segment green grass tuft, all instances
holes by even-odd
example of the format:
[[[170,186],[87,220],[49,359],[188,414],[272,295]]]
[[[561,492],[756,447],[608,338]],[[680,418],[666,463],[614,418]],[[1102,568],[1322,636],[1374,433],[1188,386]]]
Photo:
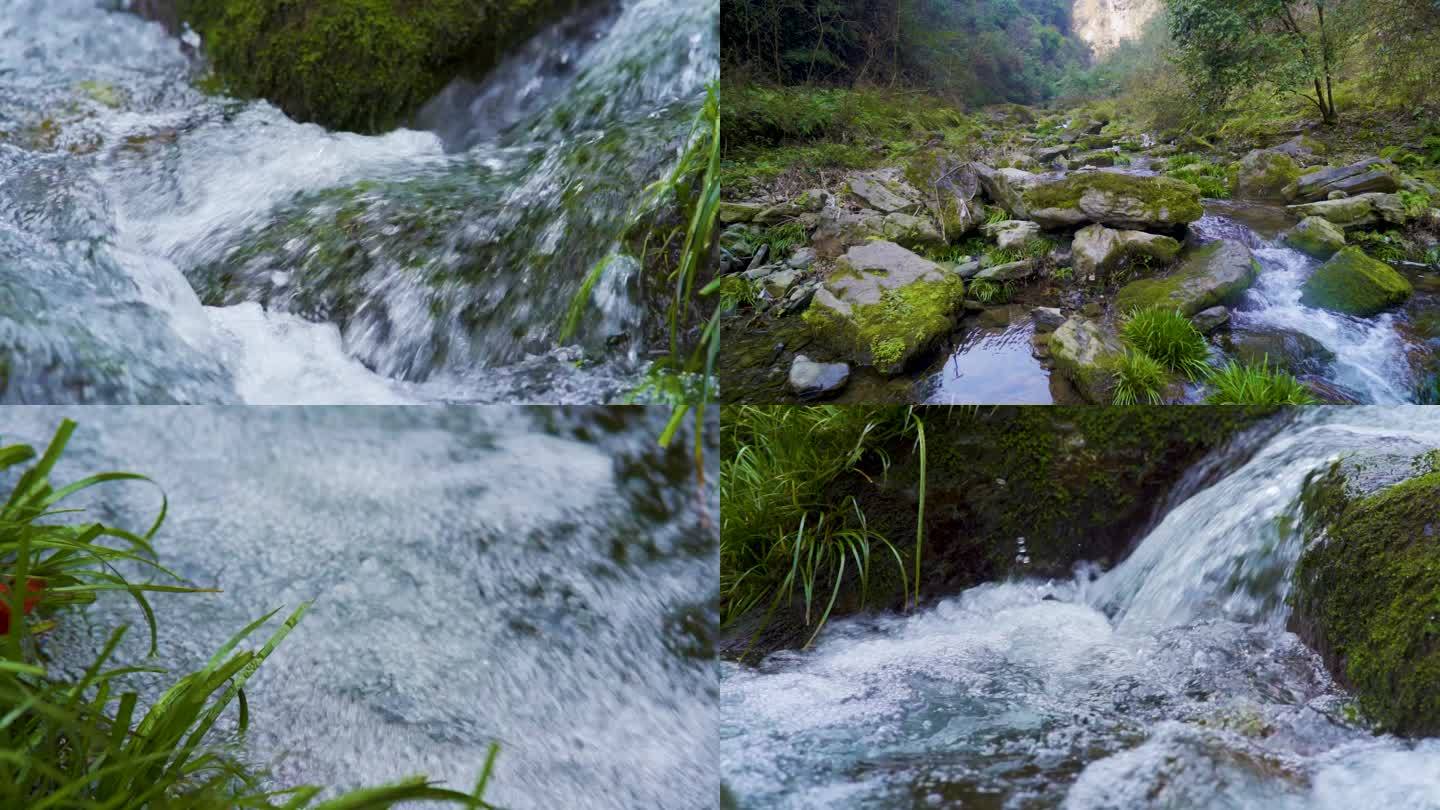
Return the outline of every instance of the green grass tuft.
[[[1208,405],[1305,405],[1318,404],[1318,399],[1301,383],[1293,376],[1277,368],[1272,370],[1267,359],[1259,365],[1242,365],[1234,361],[1229,362],[1223,369],[1213,374],[1208,382],[1215,390],[1205,399]]]
[[[1118,357],[1113,368],[1115,377],[1114,404],[1120,406],[1129,406],[1144,403],[1159,405],[1163,402],[1163,392],[1169,381],[1169,374],[1165,366],[1142,352],[1131,349]]]
[[[1208,359],[1209,352],[1205,339],[1185,316],[1176,310],[1155,307],[1136,311],[1129,316],[1120,332],[1126,343],[1170,369],[1186,376],[1192,380],[1202,379],[1209,372]]]

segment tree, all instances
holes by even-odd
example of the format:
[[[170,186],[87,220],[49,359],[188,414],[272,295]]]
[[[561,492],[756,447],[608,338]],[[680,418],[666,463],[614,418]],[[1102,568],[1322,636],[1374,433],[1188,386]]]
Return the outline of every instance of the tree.
[[[1334,98],[1334,81],[1347,46],[1361,30],[1354,24],[1364,4],[1356,0],[1169,0],[1171,34],[1179,49],[1178,63],[1204,101],[1216,108],[1240,91],[1263,85],[1303,97],[1314,105],[1325,124],[1336,124],[1339,115]]]

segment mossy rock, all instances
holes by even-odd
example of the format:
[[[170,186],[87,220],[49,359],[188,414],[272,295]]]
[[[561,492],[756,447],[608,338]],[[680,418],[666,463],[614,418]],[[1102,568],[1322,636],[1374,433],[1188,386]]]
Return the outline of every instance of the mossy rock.
[[[1374,315],[1405,302],[1414,291],[1409,281],[1388,265],[1370,257],[1357,247],[1348,247],[1338,253],[1318,269],[1303,285],[1302,304],[1362,316]]]
[[[243,96],[266,98],[297,120],[318,123],[330,128],[369,133],[391,130],[458,75],[478,77],[494,67],[507,51],[575,5],[577,0],[343,0],[178,0],[178,15],[203,36],[205,53],[230,92]]]
[[[1300,177],[1300,168],[1289,155],[1273,150],[1256,150],[1249,153],[1239,162],[1231,176],[1231,189],[1233,197],[1251,199],[1285,199],[1285,189]]]
[[[1328,259],[1346,246],[1346,238],[1343,230],[1324,218],[1313,216],[1306,218],[1284,235],[1284,243],[1315,258]]]
[[[1261,268],[1247,247],[1238,241],[1222,240],[1204,246],[1192,252],[1178,269],[1163,276],[1135,281],[1121,289],[1115,299],[1117,309],[1122,312],[1159,307],[1178,309],[1188,317],[1210,308],[1234,300],[1255,283]]]
[[[1042,179],[1021,192],[1022,210],[1013,211],[1017,216],[1039,222],[1046,227],[1062,227],[1094,222],[1120,228],[1149,229],[1174,228],[1200,219],[1204,214],[1199,189],[1189,183],[1162,176],[1137,176],[1115,172],[1096,171],[1071,174],[1058,180]]]
[[[1403,466],[1410,478],[1367,493],[1358,492],[1354,466],[1340,463],[1306,483],[1307,543],[1296,570],[1291,629],[1318,650],[1336,677],[1356,692],[1361,711],[1384,730],[1405,735],[1440,735],[1440,585],[1440,472],[1435,472],[1434,452]]]
[[[955,327],[955,317],[964,304],[964,284],[959,276],[891,242],[877,241],[851,249],[840,261],[838,270],[817,293],[803,319],[816,339],[861,364],[870,364],[886,375],[899,375],[922,358]]]

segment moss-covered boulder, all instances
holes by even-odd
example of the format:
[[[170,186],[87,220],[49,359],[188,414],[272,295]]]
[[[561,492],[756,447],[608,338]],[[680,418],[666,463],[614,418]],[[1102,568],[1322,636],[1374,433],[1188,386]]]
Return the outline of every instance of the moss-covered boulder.
[[[1322,259],[1328,259],[1346,246],[1346,238],[1343,230],[1326,219],[1310,215],[1283,236],[1285,244],[1311,256]]]
[[[1370,158],[1344,167],[1326,167],[1296,177],[1285,190],[1287,198],[1300,202],[1324,201],[1332,192],[1340,192],[1350,196],[1371,193],[1391,193],[1400,189],[1396,167],[1387,160]]]
[[[923,356],[953,330],[964,300],[964,284],[959,276],[891,242],[877,241],[850,249],[840,261],[836,271],[817,292],[803,319],[816,339],[860,364],[872,365],[884,374],[899,375]]]
[[[1113,400],[1114,378],[1112,366],[1125,350],[1117,336],[1098,323],[1076,315],[1066,321],[1049,337],[1049,350],[1057,371],[1068,379],[1085,400],[1093,404],[1108,405]]]
[[[1384,730],[1407,735],[1440,735],[1440,547],[1440,456],[1433,452],[1417,458],[1343,462],[1307,482],[1304,496],[1306,545],[1296,570],[1290,628],[1320,653],[1335,676],[1356,692],[1361,711]]]
[[[316,122],[331,128],[370,133],[393,129],[455,77],[484,75],[510,49],[583,0],[343,0],[178,0],[172,15],[188,23],[203,36],[203,50],[230,93],[267,99],[298,120]],[[148,3],[146,10],[168,23],[172,11],[163,3]]]
[[[1163,176],[1137,176],[1117,172],[1095,171],[1060,174],[1035,175],[1012,169],[992,170],[981,166],[977,171],[988,195],[1017,217],[1037,222],[1044,228],[1072,227],[1092,223],[1141,230],[1166,230],[1190,223],[1203,217],[1200,190],[1191,184]]]
[[[1221,240],[1203,246],[1189,254],[1179,268],[1162,276],[1132,282],[1120,290],[1115,301],[1118,310],[1126,312],[1154,307],[1178,309],[1188,317],[1207,309],[1232,301],[1253,285],[1261,270],[1249,248],[1235,240]]]
[[[1233,177],[1231,189],[1233,197],[1247,199],[1285,199],[1285,188],[1294,183],[1300,175],[1300,168],[1289,155],[1273,150],[1253,150],[1240,160]]]
[[[1302,304],[1362,316],[1373,315],[1404,302],[1414,291],[1409,281],[1388,265],[1372,258],[1356,247],[1349,247],[1339,252],[1317,270],[1303,285]]]
[[[1408,217],[1403,203],[1397,194],[1370,193],[1356,196],[1290,206],[1289,210],[1301,217],[1320,217],[1343,229],[1366,228],[1388,223],[1399,225],[1404,224]]]

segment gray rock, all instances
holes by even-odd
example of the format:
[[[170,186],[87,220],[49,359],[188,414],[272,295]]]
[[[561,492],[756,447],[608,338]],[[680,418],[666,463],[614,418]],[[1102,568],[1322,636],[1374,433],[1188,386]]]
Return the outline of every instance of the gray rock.
[[[808,247],[804,247],[796,250],[786,261],[786,265],[797,270],[808,270],[814,265],[817,259],[816,251],[812,248]]]
[[[1287,206],[1290,211],[1301,218],[1315,216],[1327,220],[1343,229],[1365,228],[1385,223],[1403,225],[1407,219],[1405,208],[1398,195],[1382,193],[1365,193],[1353,197]]]
[[[771,299],[778,300],[783,298],[801,277],[797,270],[786,269],[771,273],[760,281],[762,289]]]
[[[1346,246],[1346,238],[1343,230],[1326,219],[1316,216],[1309,216],[1285,234],[1283,239],[1286,244],[1311,256],[1322,259],[1328,259]]]
[[[1122,312],[1153,307],[1176,308],[1188,317],[1234,299],[1254,284],[1260,269],[1249,248],[1237,240],[1222,240],[1202,246],[1188,254],[1178,269],[1160,276],[1134,281],[1120,290],[1115,299],[1116,308]]]
[[[1125,349],[1118,338],[1094,321],[1077,316],[1067,320],[1051,334],[1048,342],[1050,354],[1058,372],[1070,380],[1077,390],[1089,403],[1106,406],[1111,403],[1114,381],[1110,366]]]
[[[915,213],[923,207],[923,196],[908,183],[898,169],[883,169],[877,171],[853,174],[849,179],[847,185],[850,194],[867,207],[883,213]]]
[[[799,355],[794,360],[789,371],[788,384],[792,391],[803,398],[820,398],[835,394],[842,390],[848,382],[850,370],[848,365],[843,363],[818,363],[803,355]]]
[[[1203,334],[1209,334],[1219,329],[1231,320],[1231,312],[1225,306],[1216,306],[1202,311],[1192,316],[1191,320],[1196,329]]]
[[[759,230],[749,225],[743,224],[735,224],[721,232],[720,243],[721,248],[729,252],[738,260],[745,260],[748,265],[748,260],[754,253],[761,237]]]
[[[1180,244],[1175,238],[1130,230],[1114,230],[1095,223],[1082,229],[1076,233],[1072,244],[1073,266],[1085,279],[1093,280],[1117,267],[1127,258],[1138,256],[1148,256],[1162,262],[1172,262],[1182,249]]]
[[[974,279],[999,283],[1025,280],[1033,277],[1038,269],[1038,260],[1028,259],[996,266],[978,272],[974,277]]]
[[[769,250],[769,246],[762,244],[757,248],[751,261],[747,269],[753,271],[765,265],[768,258]]]
[[[1279,329],[1271,331],[1258,331],[1249,330],[1232,338],[1231,351],[1237,359],[1250,364],[1268,363],[1272,367],[1279,367],[1298,375],[1321,375],[1327,372],[1335,359],[1335,354],[1314,338],[1301,332]]]
[[[1190,184],[1164,176],[1140,176],[1116,172],[1094,171],[1037,175],[1014,169],[991,169],[981,164],[973,164],[986,193],[1015,217],[1036,222],[1043,228],[1073,227],[1093,222],[1120,228],[1147,230],[1165,230],[1197,220],[1204,214],[1199,190]]]
[[[1286,197],[1297,202],[1308,202],[1324,200],[1332,191],[1342,191],[1352,196],[1371,193],[1392,193],[1400,189],[1395,168],[1389,161],[1379,158],[1370,158],[1348,166],[1335,168],[1325,168],[1302,175],[1286,189]]]
[[[718,217],[721,224],[740,223],[747,223],[753,221],[756,215],[765,210],[768,206],[762,203],[728,202],[723,202],[719,204]]]
[[[911,249],[944,248],[948,243],[936,225],[929,218],[902,213],[890,213],[883,218],[883,235],[891,241]]]
[[[954,266],[954,271],[962,278],[967,280],[975,277],[982,269],[980,261],[972,259],[958,264]]]
[[[1039,237],[1041,232],[1041,227],[1037,223],[1021,220],[1006,220],[983,226],[983,230],[986,235],[996,240],[997,244],[1000,249],[1018,248]]]
[[[1060,309],[1056,308],[1038,307],[1031,311],[1031,318],[1037,333],[1049,333],[1054,331],[1064,324],[1067,319]]]

